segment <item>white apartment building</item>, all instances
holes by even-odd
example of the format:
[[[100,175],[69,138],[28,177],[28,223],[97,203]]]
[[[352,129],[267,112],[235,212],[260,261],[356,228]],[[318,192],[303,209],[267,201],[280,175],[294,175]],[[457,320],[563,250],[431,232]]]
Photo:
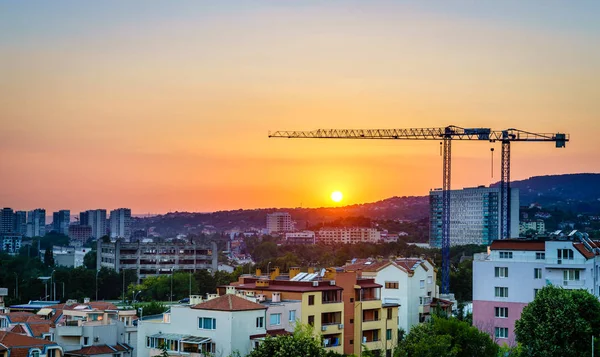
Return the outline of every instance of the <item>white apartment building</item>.
[[[600,244],[592,241],[584,235],[572,233],[569,240],[537,240],[515,239],[494,241],[489,248],[488,253],[479,253],[474,256],[473,271],[473,324],[483,331],[488,333],[500,344],[506,343],[510,345],[515,344],[514,326],[525,306],[534,299],[538,290],[550,284],[569,289],[585,289],[596,296],[600,296],[600,283],[598,275],[600,268]]]
[[[344,244],[367,243],[378,243],[380,240],[380,233],[376,228],[360,227],[343,227],[339,228],[321,228],[316,234],[317,242],[321,242],[327,244]]]
[[[480,245],[487,244],[501,237],[501,211],[500,188],[495,188],[481,186],[459,190],[451,190],[450,195],[450,245],[457,245],[476,244]],[[442,244],[442,189],[430,190],[430,246],[439,248]],[[519,189],[513,188],[510,192],[510,231],[511,237],[519,237]]]
[[[398,326],[408,333],[413,326],[426,320],[430,314],[430,305],[434,299],[439,299],[439,290],[436,284],[436,275],[435,266],[430,260],[415,258],[398,258],[393,260],[355,259],[342,267],[346,271],[361,271],[364,278],[374,278],[376,283],[382,285],[381,292],[381,299],[384,304],[389,303],[399,304],[398,311]]]
[[[285,242],[288,244],[316,244],[316,237],[315,232],[311,231],[303,231],[301,232],[290,232],[285,234]]]
[[[122,238],[129,239],[131,236],[131,209],[125,208],[121,208],[110,211],[110,238]]]
[[[160,346],[165,344],[170,354],[175,355],[183,354],[192,357],[219,356],[227,356],[236,350],[242,356],[248,355],[254,347],[266,334],[266,307],[243,298],[232,294],[226,294],[194,306],[172,306],[170,312],[152,319],[144,319],[138,323],[138,334],[137,351],[138,357],[148,357],[159,356],[162,352]]]
[[[288,212],[276,212],[275,213],[267,214],[266,221],[266,226],[268,234],[274,233],[291,232],[293,231],[293,226],[291,216]]]
[[[539,234],[541,234],[545,233],[545,223],[544,221],[540,219],[541,220],[529,221],[523,221],[519,223],[519,232],[521,236],[525,236],[526,232],[532,230]]]

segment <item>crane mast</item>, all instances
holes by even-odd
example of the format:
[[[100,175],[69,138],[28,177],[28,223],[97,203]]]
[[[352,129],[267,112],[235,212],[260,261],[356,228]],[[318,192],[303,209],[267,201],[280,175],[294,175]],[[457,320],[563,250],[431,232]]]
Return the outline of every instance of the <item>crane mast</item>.
[[[501,239],[511,238],[510,224],[510,142],[554,142],[557,148],[565,147],[566,143],[569,139],[569,135],[562,133],[534,133],[516,129],[494,130],[487,128],[463,128],[451,125],[447,127],[391,129],[319,129],[311,131],[277,131],[269,134],[269,138],[337,139],[369,139],[392,140],[438,140],[443,144],[443,181],[442,204],[442,294],[449,294],[450,258],[450,220],[451,160],[451,141],[456,140],[475,140],[491,142],[501,142],[502,146],[501,165],[501,188],[500,192],[501,208]]]

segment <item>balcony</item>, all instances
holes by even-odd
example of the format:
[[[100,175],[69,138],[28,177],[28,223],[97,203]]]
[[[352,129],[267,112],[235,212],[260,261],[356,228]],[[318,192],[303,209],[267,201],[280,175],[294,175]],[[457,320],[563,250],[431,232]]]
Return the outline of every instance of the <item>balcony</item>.
[[[582,258],[566,259],[546,258],[546,268],[550,269],[555,268],[555,269],[574,268],[578,268],[585,269],[586,263],[588,261]]]
[[[63,336],[67,337],[69,336],[73,337],[82,336],[83,332],[83,330],[82,326],[57,326],[57,332],[59,336]]]
[[[566,288],[580,288],[585,287],[586,283],[586,279],[578,280],[573,280],[553,279],[547,279],[552,285],[559,286]]]

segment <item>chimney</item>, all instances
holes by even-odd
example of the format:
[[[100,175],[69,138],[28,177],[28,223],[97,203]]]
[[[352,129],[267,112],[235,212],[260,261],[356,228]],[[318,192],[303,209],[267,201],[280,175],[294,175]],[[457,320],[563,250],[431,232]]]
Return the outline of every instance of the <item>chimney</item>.
[[[90,303],[90,298],[86,297],[85,299],[84,297],[84,304],[86,304]]]
[[[314,267],[309,267],[308,270],[308,274],[313,274],[314,272]]]
[[[279,267],[275,267],[273,271],[270,274],[270,279],[273,280],[280,275],[280,269]]]
[[[300,268],[298,267],[291,267],[289,271],[289,277],[290,281],[292,279],[300,273]]]
[[[262,273],[261,269],[259,268],[257,268],[256,271],[255,275],[258,277],[260,277]]]

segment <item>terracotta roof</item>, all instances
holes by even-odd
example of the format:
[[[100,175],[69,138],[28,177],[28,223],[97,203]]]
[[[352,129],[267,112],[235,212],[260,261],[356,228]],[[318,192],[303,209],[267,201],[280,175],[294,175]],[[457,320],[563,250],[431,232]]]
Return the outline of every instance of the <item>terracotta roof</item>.
[[[536,251],[545,251],[545,241],[538,241],[518,239],[507,239],[505,240],[494,240],[490,246],[490,250],[513,250]]]
[[[30,312],[10,312],[12,313],[5,314],[13,324],[14,323],[26,322],[31,318],[39,320],[43,319],[41,318],[35,314]]]
[[[357,271],[359,270],[367,272],[376,272],[392,263],[388,260],[381,260],[379,261],[371,259],[357,259],[352,263],[348,263],[342,267],[346,271]]]
[[[268,330],[265,334],[259,334],[251,335],[250,334],[249,339],[265,338],[268,334],[268,336],[290,335],[293,333],[287,331],[284,329],[276,329],[272,330]]]
[[[96,301],[94,302],[73,304],[69,305],[65,303],[48,306],[48,308],[66,310],[74,310],[79,307],[78,311],[82,307],[89,307],[90,309],[105,310],[116,310],[118,307],[111,303],[100,301]]]
[[[244,284],[233,285],[236,289],[241,290],[269,291],[286,292],[301,292],[299,293],[307,292],[322,291],[343,290],[343,288],[338,286],[326,285],[313,286],[308,284],[296,285],[272,284],[268,287],[256,286],[256,283],[248,283]],[[228,285],[223,285],[221,287],[225,287]]]
[[[20,324],[16,325],[9,331],[11,332],[21,334],[27,334],[27,333],[24,327]]]
[[[29,355],[29,347],[21,347],[19,348],[11,348],[10,351],[10,357],[28,357]]]
[[[110,346],[106,345],[95,345],[93,346],[85,347],[78,350],[70,351],[66,351],[64,355],[75,355],[84,356],[104,354],[112,354],[118,350]]]
[[[28,326],[31,331],[33,336],[36,337],[40,337],[44,334],[50,332],[50,329],[53,325],[52,321],[46,321],[39,323],[32,323],[28,324]]]
[[[227,294],[221,296],[196,305],[191,308],[195,309],[206,310],[231,311],[263,310],[267,308],[266,307],[257,303],[252,302],[246,299],[231,294]]]
[[[357,285],[358,285],[362,288],[380,288],[383,286],[372,281],[359,281],[361,280],[357,281]]]
[[[0,331],[0,343],[9,348],[18,347],[40,347],[46,345],[56,345],[56,343],[43,339],[31,337],[15,333],[10,332]],[[12,351],[10,356],[12,357]]]
[[[587,250],[583,243],[574,243],[573,245],[579,252],[580,253],[587,259],[590,259],[594,257],[595,255],[594,253]]]

